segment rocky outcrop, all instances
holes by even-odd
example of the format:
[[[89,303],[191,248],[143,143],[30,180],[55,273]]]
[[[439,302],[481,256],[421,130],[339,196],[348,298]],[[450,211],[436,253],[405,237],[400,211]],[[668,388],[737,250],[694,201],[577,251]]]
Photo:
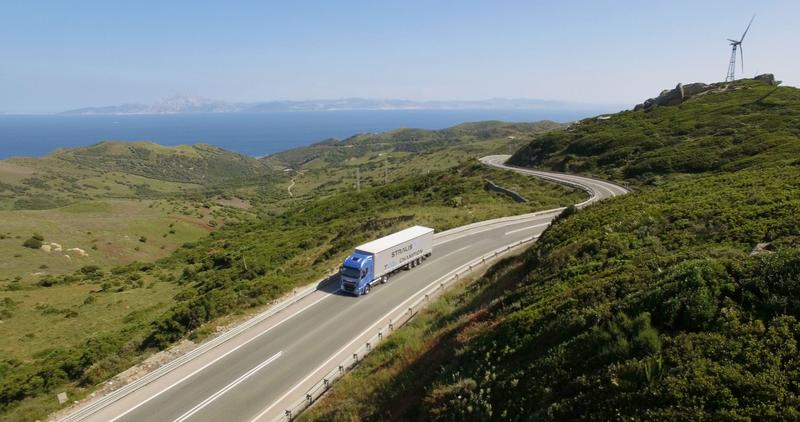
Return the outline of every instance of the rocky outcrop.
[[[738,87],[730,83],[724,82],[708,84],[698,82],[684,85],[679,83],[674,89],[662,91],[657,97],[648,99],[642,103],[635,106],[633,111],[646,110],[660,106],[673,106],[678,105],[690,98],[713,91],[719,91],[731,89],[738,89]],[[776,86],[780,84],[780,81],[776,81],[773,74],[761,74],[752,79],[763,82]]]
[[[672,106],[679,105],[688,98],[715,88],[716,84],[710,85],[703,83],[693,83],[685,85],[679,83],[674,89],[662,91],[658,97],[648,99],[643,103],[635,106],[634,111],[643,109],[647,109],[658,106]]]
[[[782,81],[777,81],[772,73],[765,73],[754,77],[754,80],[765,82],[771,85],[776,86],[780,85]]]
[[[751,251],[749,255],[752,256],[762,254],[768,254],[776,252],[774,246],[770,243],[758,243]]]

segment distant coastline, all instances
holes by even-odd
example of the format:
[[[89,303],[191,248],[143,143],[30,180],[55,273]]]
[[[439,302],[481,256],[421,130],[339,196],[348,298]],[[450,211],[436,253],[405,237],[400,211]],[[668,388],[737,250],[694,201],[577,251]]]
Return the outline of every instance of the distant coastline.
[[[240,102],[229,102],[193,96],[175,96],[149,104],[129,104],[73,109],[57,114],[68,115],[137,115],[160,114],[235,113],[294,112],[345,111],[377,111],[472,110],[561,110],[583,108],[594,108],[603,106],[551,100],[517,98],[513,99],[501,98],[461,101],[419,101],[396,99],[371,99],[357,98],[292,101]]]
[[[105,140],[138,141],[144,140],[170,146],[184,144],[207,143],[254,157],[267,155],[331,138],[343,139],[358,133],[381,132],[407,127],[427,129],[441,129],[462,123],[487,120],[498,120],[514,122],[530,122],[542,120],[551,120],[563,123],[617,110],[609,108],[590,108],[570,110],[416,110],[288,112],[166,114],[142,115],[0,115],[0,159],[16,156],[43,156],[58,148],[90,145]]]

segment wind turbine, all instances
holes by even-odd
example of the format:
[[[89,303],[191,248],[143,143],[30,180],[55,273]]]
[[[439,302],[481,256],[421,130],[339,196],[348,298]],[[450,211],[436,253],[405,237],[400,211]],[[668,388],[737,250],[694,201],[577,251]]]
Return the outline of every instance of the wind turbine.
[[[733,39],[728,38],[729,43],[732,47],[732,52],[729,64],[727,75],[725,81],[726,82],[735,80],[735,71],[736,53],[738,48],[741,55],[741,61],[742,73],[744,72],[743,67],[743,50],[742,43],[754,19],[755,15],[753,15],[744,32],[741,37],[738,41]]]

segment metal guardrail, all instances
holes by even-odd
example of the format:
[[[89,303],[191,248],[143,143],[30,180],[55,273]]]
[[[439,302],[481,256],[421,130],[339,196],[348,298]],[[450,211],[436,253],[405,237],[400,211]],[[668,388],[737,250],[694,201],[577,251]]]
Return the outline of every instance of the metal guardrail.
[[[198,356],[224,343],[244,331],[274,315],[319,289],[319,284],[329,278],[330,274],[312,284],[295,292],[291,295],[278,300],[273,306],[243,323],[204,343],[147,374],[97,399],[91,401],[59,420],[61,422],[82,420],[126,395],[147,385]],[[434,289],[417,299],[400,317],[396,322],[391,322],[380,330],[364,345],[308,391],[304,399],[288,409],[280,420],[290,420],[330,388],[332,382],[359,362],[359,358],[370,351],[392,331],[410,320],[426,302],[443,291],[445,286],[484,262],[520,245],[536,239],[536,237],[530,237],[498,249],[452,271],[438,280],[444,280]],[[455,228],[435,234],[435,238],[445,238],[483,227],[510,224],[540,215],[562,210],[564,207],[522,215],[505,217],[475,223]],[[590,186],[542,174],[536,171],[512,166],[496,166],[490,162],[483,162],[488,165],[518,171],[583,190],[591,197],[575,206],[581,208],[597,200],[598,195]]]
[[[331,277],[332,273],[328,273],[326,276],[298,291],[297,289],[291,294],[275,301],[270,308],[252,317],[244,322],[201,344],[195,348],[148,373],[143,376],[120,387],[97,399],[86,403],[74,411],[58,419],[58,422],[74,422],[81,421],[89,417],[94,413],[111,404],[124,396],[144,387],[191,360],[224,343],[246,330],[271,317],[317,290],[320,285]]]
[[[449,285],[459,280],[461,276],[469,273],[501,255],[528,242],[535,240],[539,236],[532,236],[499,248],[486,254],[448,273],[427,287],[419,297],[407,307],[391,317],[386,325],[379,327],[373,335],[349,356],[342,361],[333,369],[323,376],[305,393],[303,398],[299,400],[284,410],[283,414],[274,420],[290,422],[304,410],[331,388],[334,382],[359,363],[364,357],[378,346],[386,337],[409,321],[434,298],[444,292]]]

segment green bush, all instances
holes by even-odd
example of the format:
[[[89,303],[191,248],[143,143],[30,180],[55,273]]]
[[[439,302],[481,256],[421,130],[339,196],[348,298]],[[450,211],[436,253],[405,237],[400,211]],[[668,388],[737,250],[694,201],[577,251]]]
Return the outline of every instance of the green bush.
[[[29,248],[33,249],[37,249],[41,248],[42,244],[42,240],[38,239],[34,237],[31,237],[23,242],[23,246]]]

